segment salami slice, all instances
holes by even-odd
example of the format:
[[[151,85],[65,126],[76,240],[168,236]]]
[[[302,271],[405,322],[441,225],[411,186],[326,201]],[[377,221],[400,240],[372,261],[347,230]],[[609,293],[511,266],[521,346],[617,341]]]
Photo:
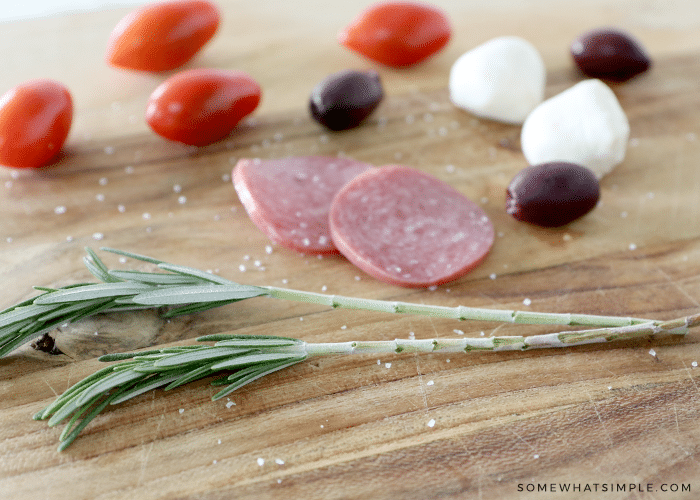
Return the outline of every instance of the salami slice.
[[[369,275],[388,283],[408,287],[425,287],[442,284],[459,278],[479,264],[489,252],[494,240],[493,226],[484,211],[474,203],[445,183],[425,173],[404,166],[388,166],[364,172],[346,184],[334,198],[330,211],[330,231],[335,245],[346,258]]]
[[[273,241],[283,246],[303,253],[320,254],[337,254],[338,252],[331,239],[328,226],[329,208],[334,195],[352,178],[372,167],[368,164],[345,158],[309,156],[267,160],[255,159],[240,159],[233,170],[233,184],[241,202],[254,224]]]

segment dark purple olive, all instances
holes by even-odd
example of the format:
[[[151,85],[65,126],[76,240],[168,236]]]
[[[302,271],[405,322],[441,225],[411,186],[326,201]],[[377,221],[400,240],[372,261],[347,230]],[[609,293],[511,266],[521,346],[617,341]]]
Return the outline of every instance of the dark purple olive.
[[[370,115],[379,104],[383,97],[383,91],[378,73],[372,70],[364,71],[347,70],[328,76],[313,89],[310,99],[310,110],[313,118],[328,128],[335,131],[344,130],[358,126],[366,117]]]
[[[571,53],[577,65],[584,74],[591,77],[617,82],[624,82],[645,71],[650,67],[651,61],[641,46],[629,35],[621,31],[605,29],[588,32],[578,37],[571,43]]]
[[[600,197],[599,181],[590,169],[576,164],[563,162],[552,162],[528,167],[520,171],[513,179],[507,188],[506,211],[516,219],[545,227],[556,227],[565,225],[585,215],[595,207]]]

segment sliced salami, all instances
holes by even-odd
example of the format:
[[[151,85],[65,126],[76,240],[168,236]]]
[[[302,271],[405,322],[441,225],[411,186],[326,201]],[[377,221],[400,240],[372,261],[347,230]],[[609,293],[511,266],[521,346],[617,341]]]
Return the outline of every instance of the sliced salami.
[[[334,198],[330,211],[330,231],[335,245],[346,258],[369,275],[388,283],[408,287],[426,287],[446,283],[461,277],[480,263],[488,253],[494,241],[494,230],[491,222],[483,210],[459,192],[438,179],[417,170],[401,166],[387,166],[365,172],[346,184]]]
[[[273,241],[283,246],[303,253],[320,254],[338,254],[329,233],[328,220],[329,210],[333,196],[351,179],[373,166],[346,158],[308,156],[267,160],[255,159],[240,159],[233,170],[233,184],[241,202],[254,224]]]

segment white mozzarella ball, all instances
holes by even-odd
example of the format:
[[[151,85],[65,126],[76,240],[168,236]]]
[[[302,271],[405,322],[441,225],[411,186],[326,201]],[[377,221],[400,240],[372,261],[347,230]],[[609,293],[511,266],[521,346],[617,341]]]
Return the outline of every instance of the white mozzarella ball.
[[[452,66],[449,81],[449,88],[451,100],[455,105],[481,117],[508,123],[521,124],[527,116],[544,98],[546,75],[544,63],[537,49],[530,42],[518,37],[508,36],[495,38],[463,54]]]
[[[526,119],[521,132],[521,147],[527,161],[532,165],[556,161],[575,163],[587,167],[593,171],[599,179],[608,173],[624,159],[630,131],[628,119],[612,90],[600,80],[590,79],[581,82],[540,104]]]

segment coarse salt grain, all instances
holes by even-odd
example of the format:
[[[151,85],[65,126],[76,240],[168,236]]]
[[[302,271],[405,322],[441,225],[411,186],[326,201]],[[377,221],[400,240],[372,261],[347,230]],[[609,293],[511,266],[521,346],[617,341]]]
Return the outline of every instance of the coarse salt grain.
[[[526,306],[530,306],[532,302],[531,299],[527,298],[526,297],[523,301],[523,304]]]
[[[275,461],[276,464],[279,465],[283,465],[285,464],[284,460],[280,459],[281,458],[276,458]]]
[[[265,463],[265,462],[264,458],[257,458],[257,464],[262,467]]]
[[[427,426],[431,428],[435,426],[436,422],[435,419],[430,419],[427,424]]]

